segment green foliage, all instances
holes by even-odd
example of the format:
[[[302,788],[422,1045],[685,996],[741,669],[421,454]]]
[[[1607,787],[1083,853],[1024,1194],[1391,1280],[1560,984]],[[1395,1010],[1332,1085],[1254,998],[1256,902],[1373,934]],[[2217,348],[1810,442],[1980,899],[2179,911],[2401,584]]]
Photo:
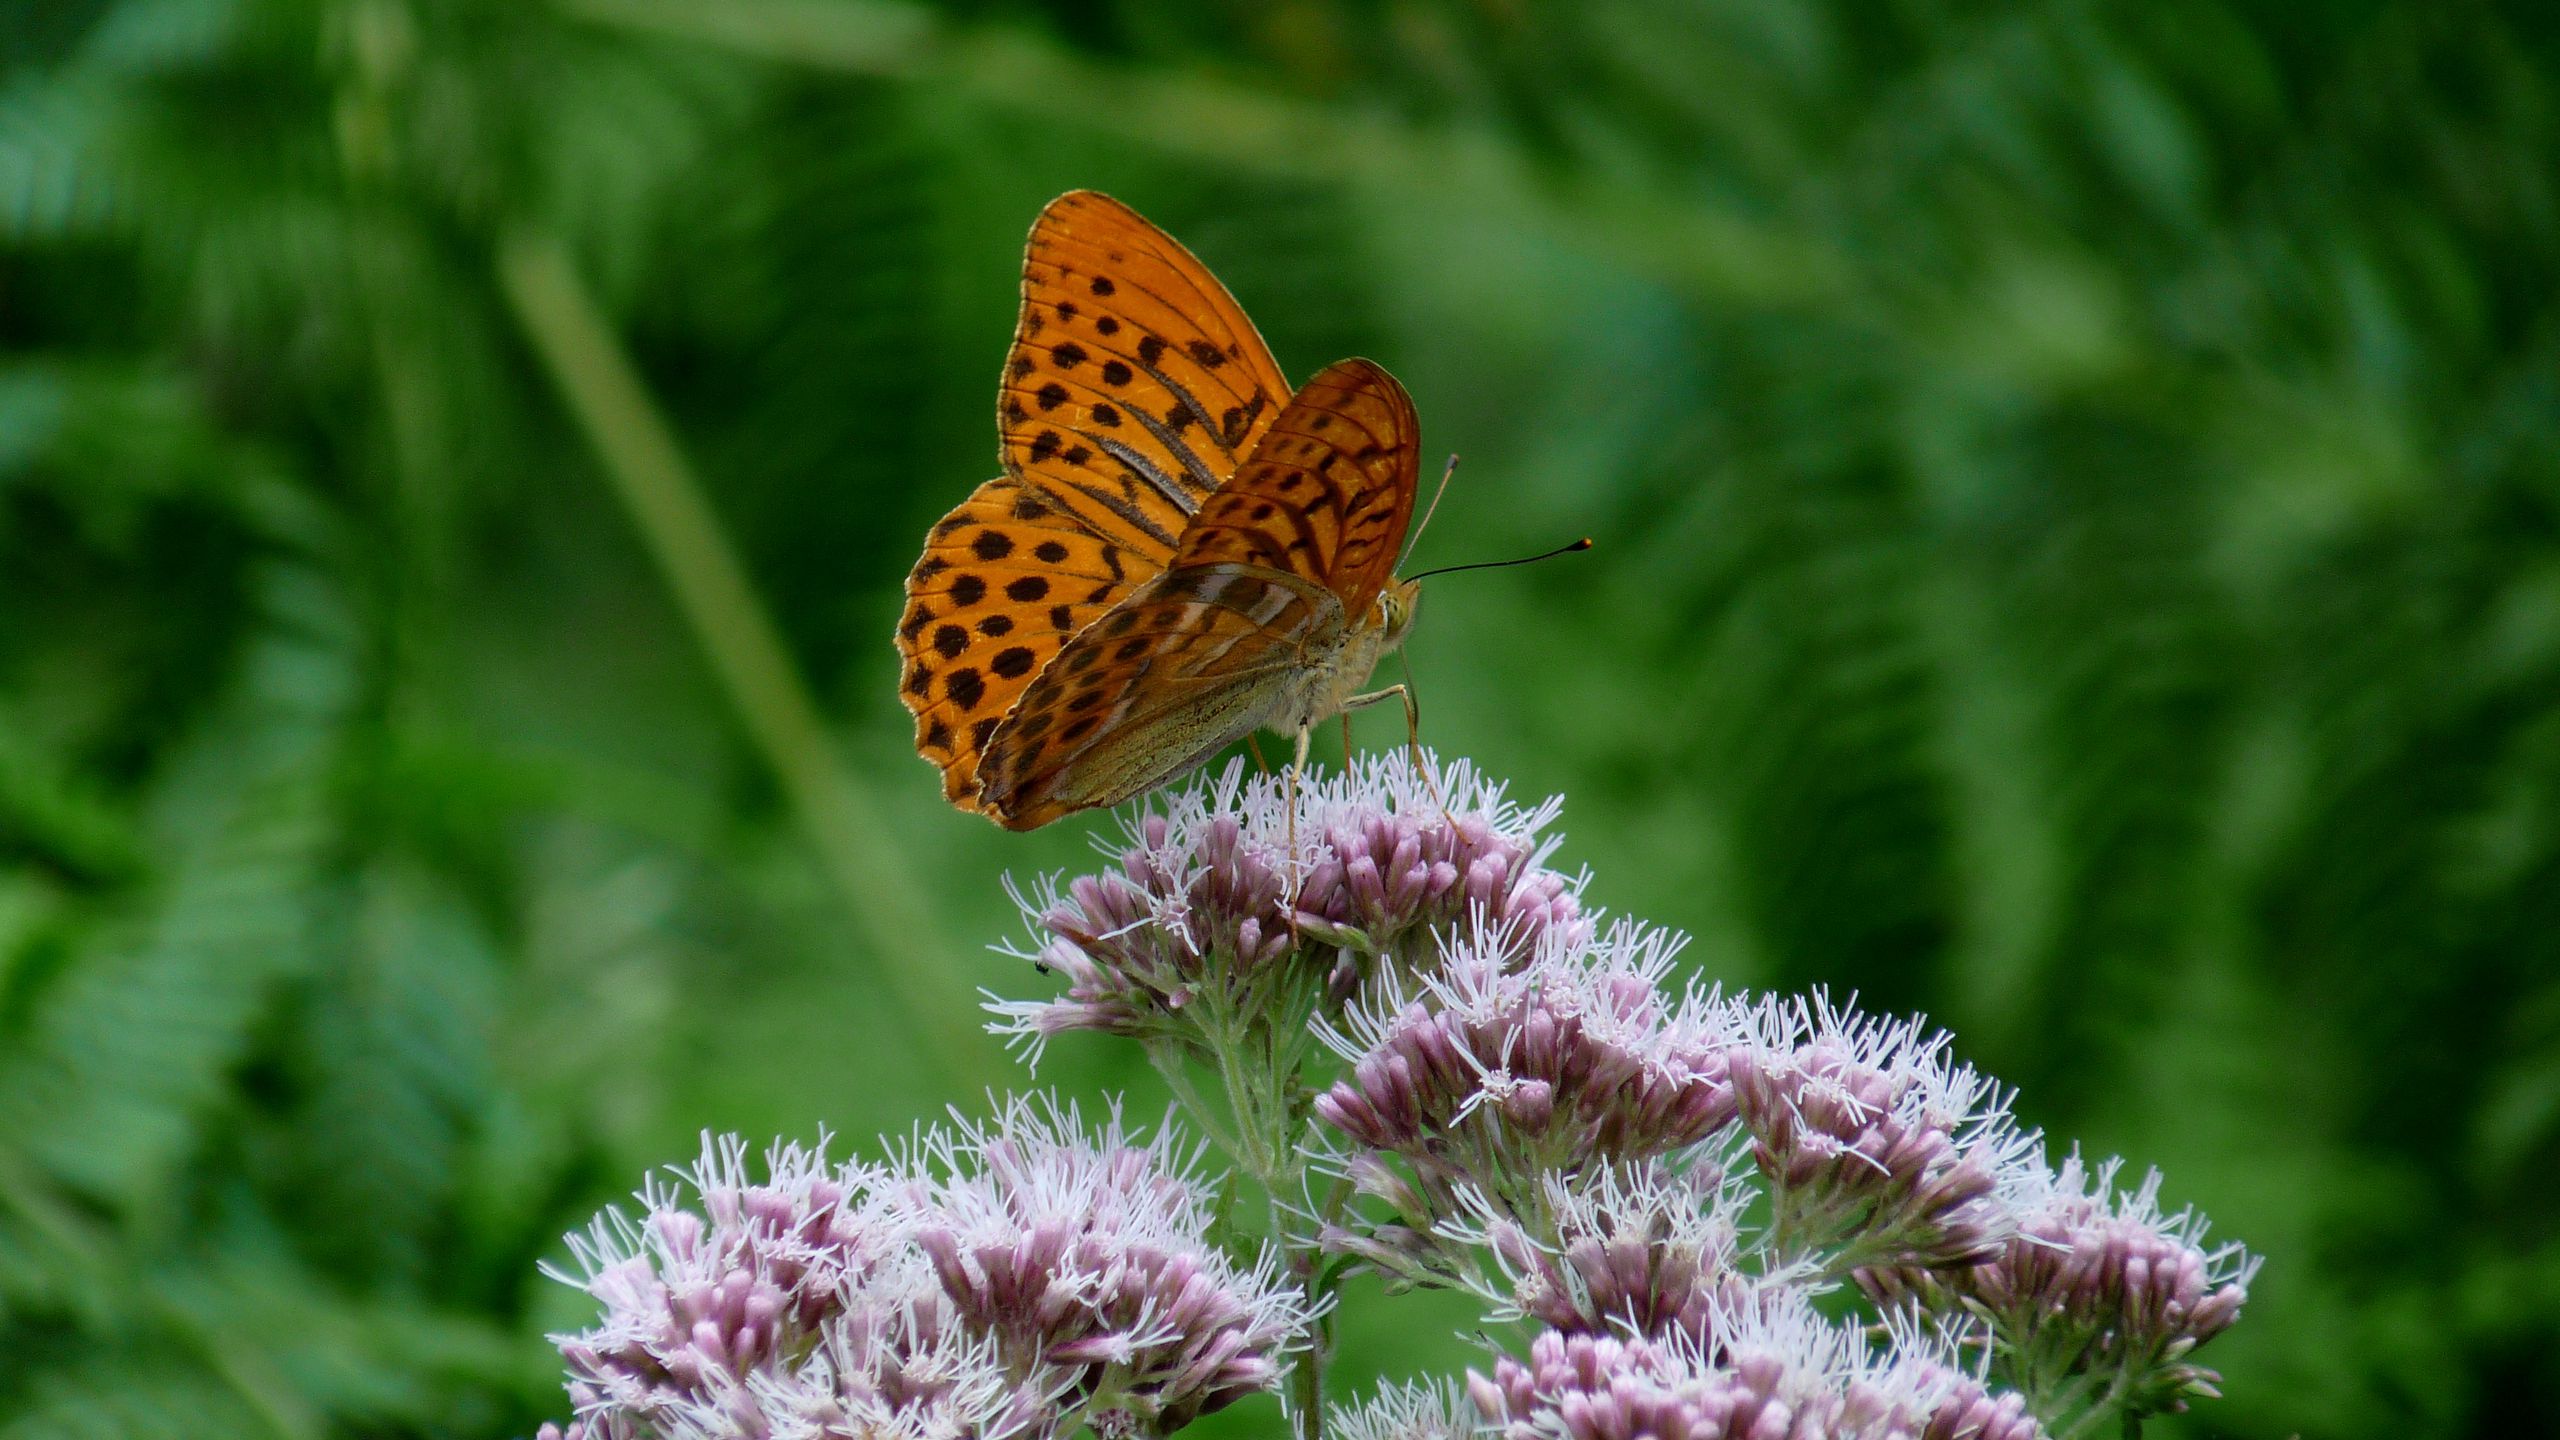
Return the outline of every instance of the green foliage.
[[[707,1129],[868,1135],[1021,1077],[991,1046],[928,1063],[911,1044],[918,986],[964,1013],[978,985],[1038,986],[979,949],[1005,922],[997,875],[1077,862],[1080,826],[1018,838],[944,811],[906,743],[884,636],[920,529],[983,475],[1019,238],[1042,200],[1075,184],[1120,192],[1212,260],[1296,373],[1367,352],[1413,386],[1433,440],[1468,455],[1422,555],[1461,561],[1594,533],[1590,559],[1435,581],[1412,651],[1432,740],[1568,807],[1598,901],[1695,930],[1707,972],[1932,1012],[2047,1125],[2141,1159],[2269,1259],[2245,1323],[2215,1347],[2231,1396],[2178,1434],[2481,1435],[2560,1404],[2560,942],[2560,36],[2541,6],[2048,3],[1120,4],[916,9],[839,1],[57,0],[0,20],[0,1435],[523,1434],[561,1403],[541,1333],[581,1318],[534,1270],[565,1230]],[[931,924],[882,954],[722,685],[555,392],[495,259],[526,234],[566,247],[632,352],[830,721],[859,829],[886,836]],[[1460,1353],[1408,1333],[1358,1336],[1345,1373],[1411,1376]],[[1155,1094],[1125,1054],[1061,1045],[1044,1080]]]

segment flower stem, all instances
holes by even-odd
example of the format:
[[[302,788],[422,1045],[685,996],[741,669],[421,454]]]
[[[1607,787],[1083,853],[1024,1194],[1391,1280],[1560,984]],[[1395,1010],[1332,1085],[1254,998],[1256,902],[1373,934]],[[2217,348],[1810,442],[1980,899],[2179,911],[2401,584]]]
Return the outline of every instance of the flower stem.
[[[939,934],[892,834],[840,761],[817,706],[670,427],[557,236],[525,230],[508,236],[496,260],[501,285],[528,344],[546,367],[657,566],[749,739],[790,802],[813,852],[865,941],[875,973],[903,1010],[902,1024],[949,1084],[966,1086],[982,1073],[984,1043],[973,1027],[952,1018],[968,1013],[935,965],[914,963],[914,952]]]
[[[1150,1062],[1166,1082],[1169,1089],[1185,1113],[1223,1153],[1242,1164],[1244,1157],[1237,1137],[1200,1093],[1187,1068],[1185,1054],[1178,1044],[1155,1042],[1142,1047]]]

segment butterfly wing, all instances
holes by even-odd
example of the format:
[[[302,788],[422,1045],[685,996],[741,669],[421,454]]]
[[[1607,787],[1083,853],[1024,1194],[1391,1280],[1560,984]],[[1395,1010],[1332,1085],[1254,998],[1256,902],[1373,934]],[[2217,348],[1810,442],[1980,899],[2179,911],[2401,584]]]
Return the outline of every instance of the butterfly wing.
[[[1296,395],[1231,482],[1213,496],[1184,535],[1173,564],[1076,636],[1025,690],[1015,712],[988,740],[981,770],[984,804],[1003,824],[1028,829],[1081,807],[1115,804],[1175,778],[1264,723],[1319,676],[1386,583],[1410,519],[1418,474],[1419,432],[1410,402],[1394,378],[1370,362],[1352,359],[1327,368]]]
[[[1024,692],[1020,704],[989,742],[981,769],[983,808],[1008,828],[1031,829],[1078,809],[1117,804],[1185,773],[1257,727],[1307,670],[1303,655],[1322,649],[1344,629],[1341,607],[1331,593],[1280,573],[1220,564],[1167,573],[1150,582],[1070,643]]]
[[[1193,515],[1265,431],[1290,394],[1265,344],[1225,289],[1186,249],[1119,202],[1088,191],[1053,200],[1034,225],[1025,255],[1022,308],[998,400],[1003,476],[986,483],[934,527],[908,582],[899,633],[903,700],[915,717],[917,749],[942,770],[947,799],[975,809],[982,748],[1029,683],[1071,637],[1168,565]]]
[[[1206,267],[1170,237],[1118,202],[1092,192],[1070,192],[1043,209],[1026,251],[1022,310],[998,405],[1006,469],[1037,480],[1044,494],[1097,528],[1136,530],[1169,556],[1202,501],[1227,481],[1291,394],[1284,378],[1250,321]]]
[[[1169,569],[1224,563],[1259,566],[1298,577],[1334,592],[1348,617],[1362,617],[1390,578],[1409,526],[1418,489],[1419,426],[1410,398],[1393,376],[1373,362],[1357,358],[1338,362],[1315,375],[1272,425],[1230,483],[1213,495],[1184,534]]]

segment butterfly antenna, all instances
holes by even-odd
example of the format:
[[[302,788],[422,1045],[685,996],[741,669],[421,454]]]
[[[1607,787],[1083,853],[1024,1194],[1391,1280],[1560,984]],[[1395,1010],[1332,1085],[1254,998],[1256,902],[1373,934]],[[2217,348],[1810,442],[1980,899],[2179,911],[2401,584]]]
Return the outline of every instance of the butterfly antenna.
[[[1415,526],[1408,539],[1404,555],[1399,557],[1398,568],[1409,558],[1429,524],[1460,460],[1459,454],[1453,452],[1449,457],[1442,476],[1419,524]]]
[[[1416,581],[1429,576],[1463,571],[1526,565],[1568,554],[1592,549],[1594,543],[1588,536],[1535,555],[1502,561],[1473,563],[1441,567],[1408,577],[1408,581]]]

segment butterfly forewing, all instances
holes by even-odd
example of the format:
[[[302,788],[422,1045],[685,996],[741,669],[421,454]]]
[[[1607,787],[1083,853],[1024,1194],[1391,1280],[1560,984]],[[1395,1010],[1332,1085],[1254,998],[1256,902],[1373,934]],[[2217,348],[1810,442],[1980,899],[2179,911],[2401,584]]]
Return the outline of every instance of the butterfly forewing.
[[[1273,358],[1250,322],[1216,279],[1183,247],[1125,206],[1093,192],[1073,192],[1051,202],[1035,225],[1026,251],[1022,308],[998,406],[1004,464],[1103,533],[1147,538],[1169,554],[1201,502],[1226,480],[1291,394]]]
[[[1159,558],[1093,534],[1063,511],[1046,507],[1035,490],[1010,476],[985,483],[929,533],[923,556],[909,575],[898,640],[904,664],[901,695],[916,718],[918,751],[943,769],[946,798],[965,805],[975,792],[977,754],[1029,682],[1067,640],[1162,567]]]
[[[1177,776],[1263,723],[1291,691],[1323,667],[1390,575],[1413,505],[1420,442],[1410,403],[1393,377],[1365,360],[1329,366],[1300,391],[1231,480],[1208,501],[1184,535],[1173,564],[1074,637],[1024,692],[1016,712],[987,740],[981,777],[987,809],[1008,825],[1027,829],[1074,809],[1117,803]]]
[[[1275,362],[1240,308],[1190,252],[1120,203],[1089,191],[1052,201],[1035,225],[1026,252],[1022,310],[998,401],[1004,476],[985,484],[935,526],[910,577],[899,632],[903,699],[916,718],[917,749],[942,770],[947,798],[976,809],[980,752],[1031,681],[1071,637],[1167,565],[1199,505],[1225,480],[1289,397]]]

